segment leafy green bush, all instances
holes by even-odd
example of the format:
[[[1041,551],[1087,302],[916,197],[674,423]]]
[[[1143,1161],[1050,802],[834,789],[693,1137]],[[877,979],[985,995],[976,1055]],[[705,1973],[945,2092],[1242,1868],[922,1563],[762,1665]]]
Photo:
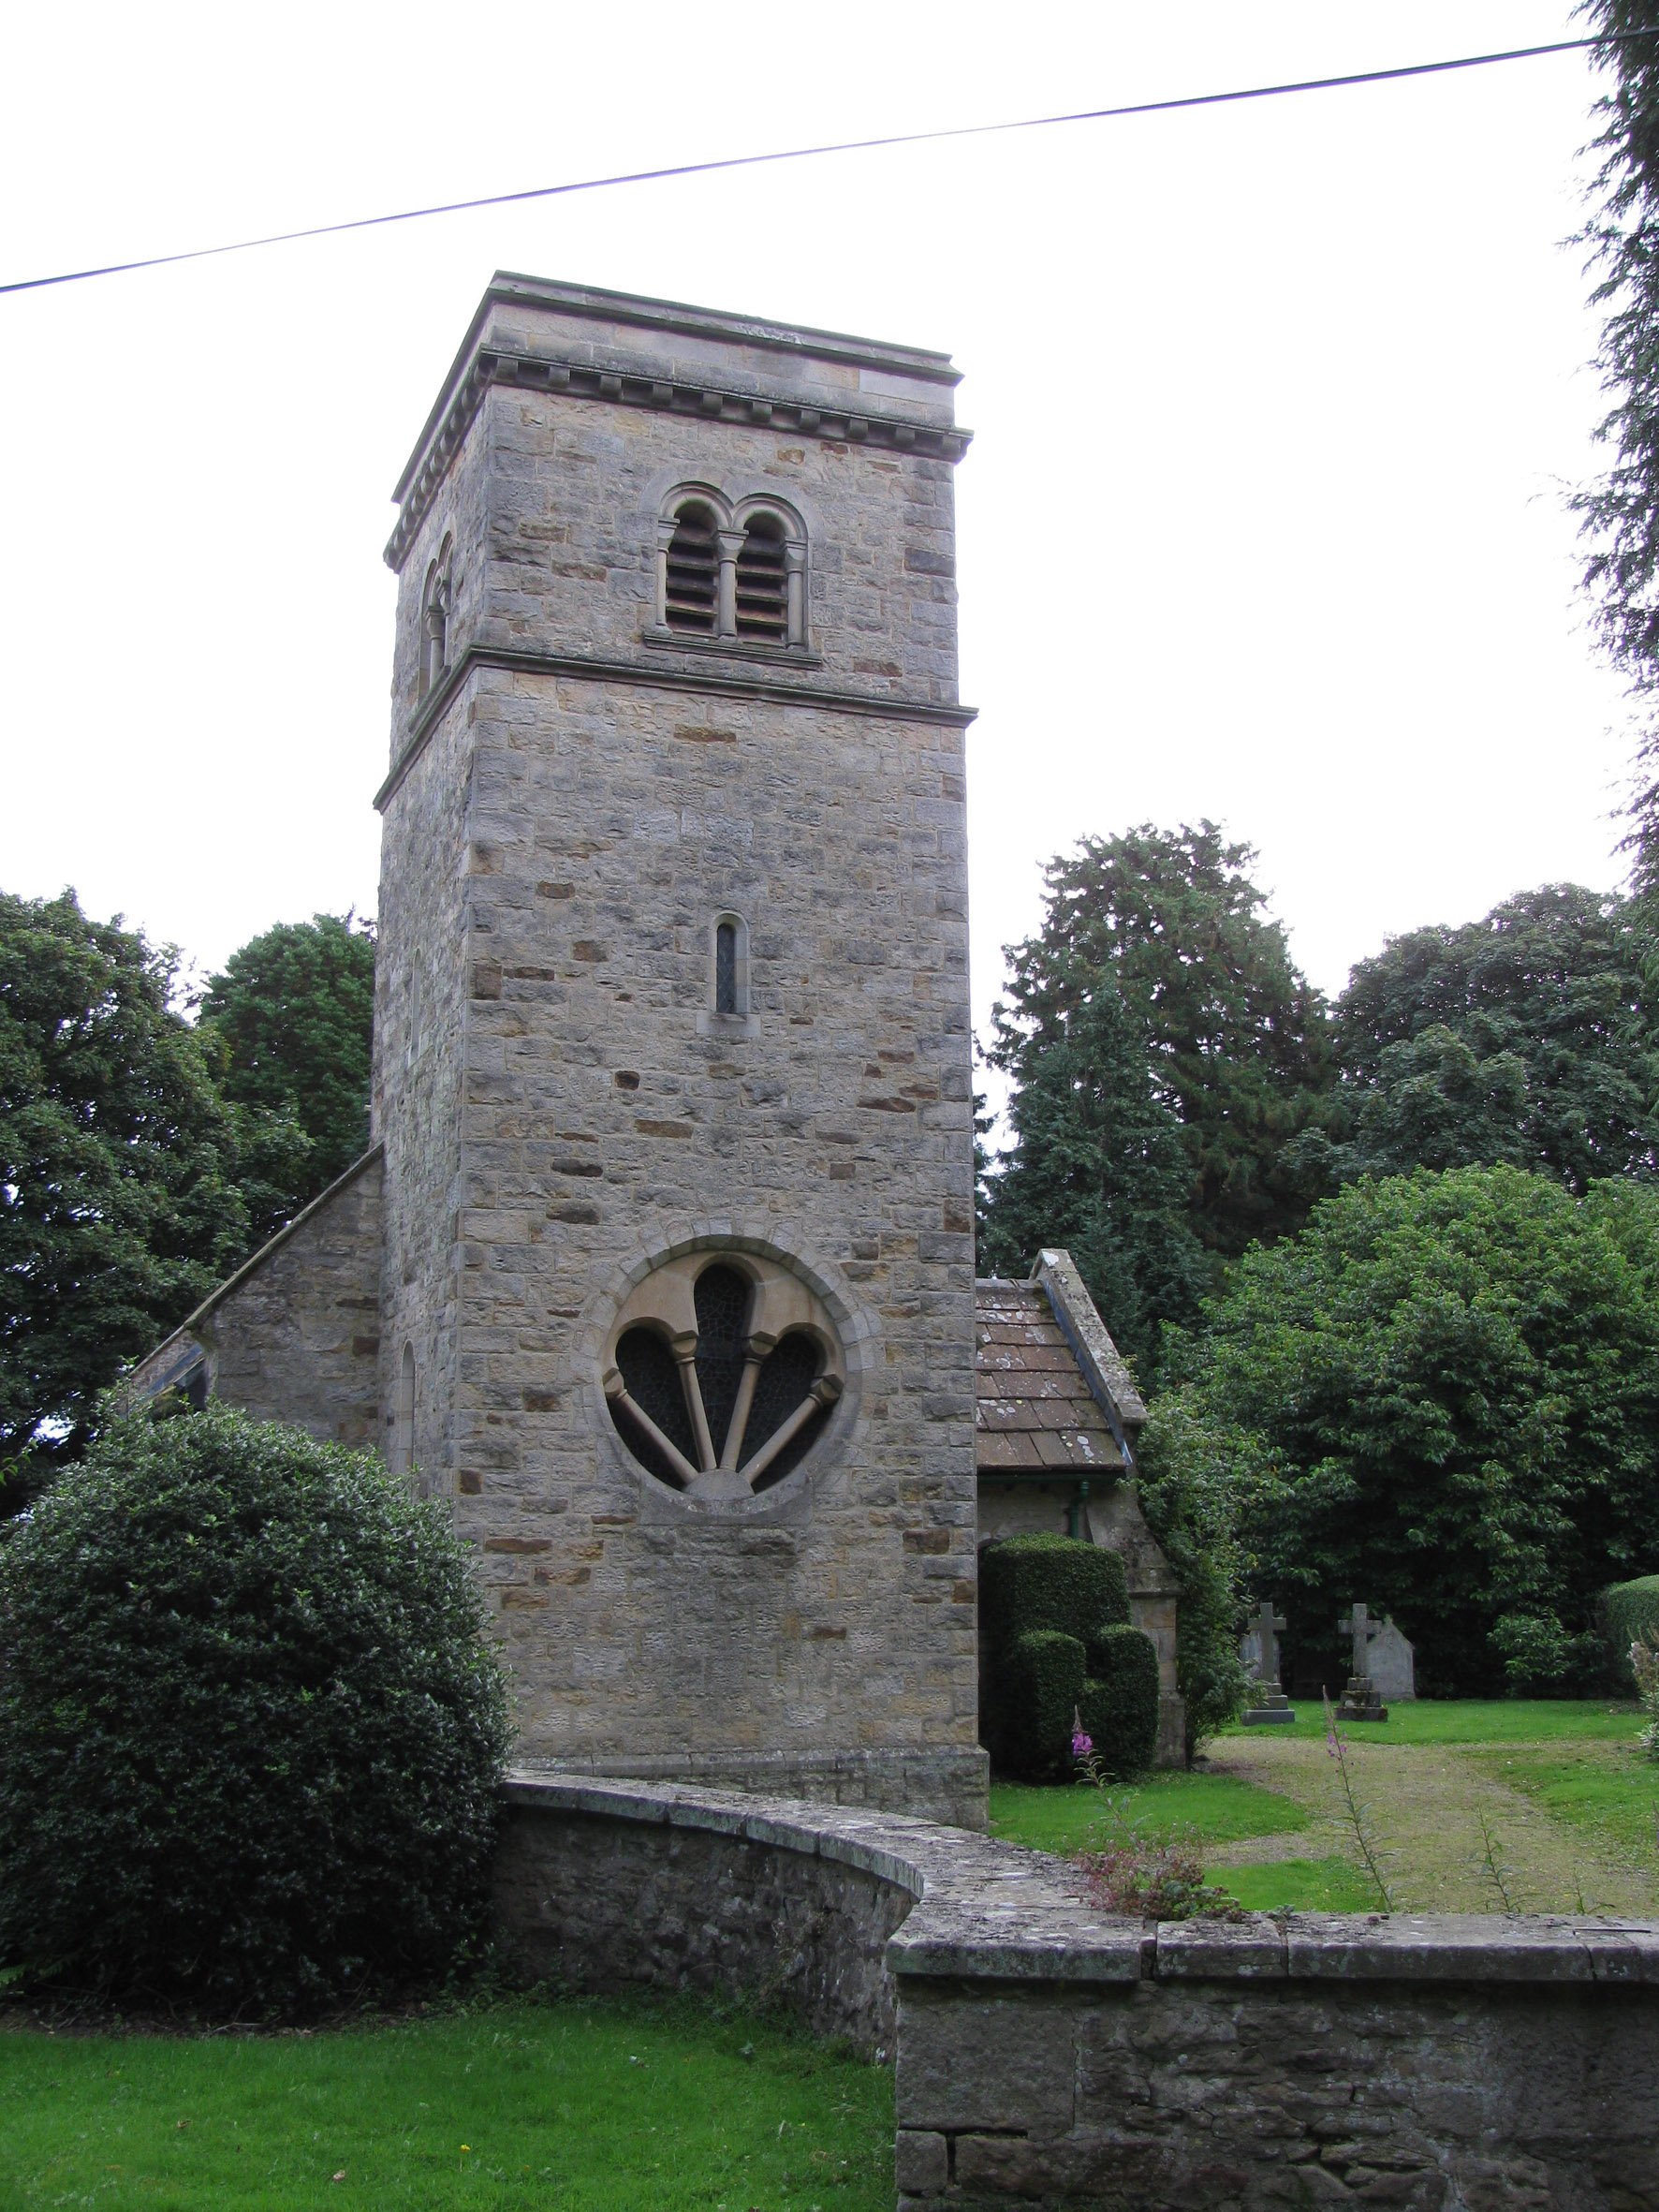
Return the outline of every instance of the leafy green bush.
[[[1613,1676],[1627,1690],[1634,1685],[1630,1655],[1632,1645],[1639,1643],[1659,1651],[1659,1573],[1614,1585],[1602,1592],[1598,1610]]]
[[[1650,1757],[1659,1762],[1659,1649],[1638,1641],[1631,1648],[1628,1657],[1640,1702],[1649,1719],[1640,1739]]]
[[[20,1520],[0,1531],[0,1965],[23,1969],[29,1983],[176,2001],[218,2013],[312,2010],[366,1987],[408,1989],[451,1969],[484,1933],[497,1780],[507,1734],[504,1678],[483,1640],[480,1601],[441,1508],[413,1499],[377,1461],[215,1405],[197,1415],[121,1421]]]
[[[1070,1747],[1075,1717],[1092,1740],[1095,1762],[1103,1776],[1125,1776],[1149,1763],[1156,1744],[1159,1690],[1157,1659],[1152,1641],[1130,1626],[1123,1565],[1115,1554],[1077,1539],[1030,1534],[990,1545],[981,1556],[981,1607],[989,1642],[984,1716],[985,1740],[998,1770],[1033,1782],[1067,1777],[1076,1768]]]

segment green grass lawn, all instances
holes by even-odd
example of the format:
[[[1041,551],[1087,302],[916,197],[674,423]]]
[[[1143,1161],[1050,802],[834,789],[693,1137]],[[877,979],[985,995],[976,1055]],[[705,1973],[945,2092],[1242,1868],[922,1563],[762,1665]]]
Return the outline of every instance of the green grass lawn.
[[[1499,1779],[1526,1795],[1561,1821],[1608,1843],[1620,1856],[1651,1870],[1659,1869],[1659,1765],[1638,1748],[1608,1747],[1593,1739],[1578,1749],[1564,1741],[1544,1746],[1507,1743],[1481,1752],[1481,1763]]]
[[[1357,1745],[1396,1747],[1408,1758],[1413,1746],[1455,1747],[1560,1821],[1640,1871],[1659,1869],[1659,1765],[1642,1755],[1637,1740],[1642,1718],[1637,1705],[1602,1701],[1418,1701],[1395,1706],[1387,1724],[1351,1724],[1344,1731]],[[1161,1773],[1103,1794],[1084,1783],[1039,1788],[995,1782],[991,1792],[991,1833],[1012,1842],[1067,1854],[1098,1847],[1108,1831],[1137,1830],[1150,1839],[1185,1830],[1208,1859],[1208,1848],[1308,1828],[1313,1817],[1289,1796],[1232,1775]],[[1244,1866],[1207,1866],[1206,1879],[1254,1910],[1371,1910],[1378,1903],[1373,1888],[1345,1856],[1281,1859]],[[1323,1713],[1303,1703],[1294,1728],[1226,1731],[1229,1739],[1321,1738]],[[1370,1773],[1369,1790],[1392,1768],[1392,1761]],[[1313,1847],[1329,1849],[1329,1830]]]
[[[991,1788],[991,1832],[995,1836],[1032,1848],[1064,1853],[1095,1847],[1104,1829],[1132,1826],[1153,1837],[1186,1829],[1213,1844],[1296,1830],[1308,1825],[1308,1816],[1286,1797],[1233,1777],[1197,1773],[1160,1772],[1132,1785],[1116,1786],[1104,1792],[1083,1782],[1047,1788],[995,1781]]]
[[[96,2205],[111,2212],[293,2212],[355,2205],[386,2212],[890,2212],[893,2191],[891,2073],[798,2036],[688,2000],[654,2004],[566,2000],[306,2035],[122,2037],[0,2029],[0,2212]]]
[[[1392,1704],[1386,1723],[1343,1722],[1355,1740],[1369,1743],[1435,1744],[1541,1743],[1554,1740],[1634,1742],[1643,1722],[1638,1705],[1606,1700],[1415,1701]],[[1325,1729],[1323,1711],[1317,1701],[1295,1701],[1296,1723],[1249,1730],[1238,1723],[1223,1732],[1227,1736],[1285,1733],[1299,1736],[1321,1736]]]
[[[1340,1855],[1311,1860],[1288,1859],[1257,1865],[1211,1869],[1207,1878],[1211,1885],[1224,1890],[1248,1910],[1266,1911],[1373,1912],[1378,1907],[1377,1894],[1371,1882]]]

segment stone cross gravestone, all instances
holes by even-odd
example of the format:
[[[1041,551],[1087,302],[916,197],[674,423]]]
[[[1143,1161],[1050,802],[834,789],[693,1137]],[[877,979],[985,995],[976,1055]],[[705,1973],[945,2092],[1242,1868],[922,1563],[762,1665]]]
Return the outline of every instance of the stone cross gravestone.
[[[1243,1649],[1248,1661],[1253,1658],[1256,1674],[1250,1704],[1241,1717],[1245,1725],[1289,1724],[1296,1717],[1282,1688],[1276,1633],[1288,1626],[1286,1619],[1276,1612],[1270,1601],[1264,1601],[1251,1616]]]
[[[1352,1639],[1352,1669],[1338,1710],[1341,1718],[1351,1720],[1383,1721],[1387,1719],[1387,1707],[1383,1703],[1369,1673],[1368,1651],[1372,1631],[1367,1606],[1357,1602],[1337,1622],[1339,1632]]]

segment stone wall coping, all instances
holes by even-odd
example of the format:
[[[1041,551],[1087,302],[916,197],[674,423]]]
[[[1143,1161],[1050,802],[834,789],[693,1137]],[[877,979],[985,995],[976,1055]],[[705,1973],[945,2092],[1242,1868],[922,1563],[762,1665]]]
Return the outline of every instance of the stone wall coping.
[[[1099,1914],[1086,1900],[1079,1875],[1063,1859],[906,1816],[673,1783],[651,1783],[519,1768],[503,1784],[508,1805],[720,1834],[852,1866],[908,1892],[918,1904],[886,1946],[886,1964],[895,1976],[1020,1982],[1258,1981],[1659,1984],[1659,1923],[1548,1916],[1252,1914],[1237,1922],[1146,1923]]]
[[[1052,1247],[1038,1253],[1035,1278],[1048,1297],[1050,1307],[1114,1433],[1114,1438],[1131,1467],[1134,1455],[1123,1428],[1143,1425],[1148,1413],[1127,1365],[1110,1335],[1068,1251]]]

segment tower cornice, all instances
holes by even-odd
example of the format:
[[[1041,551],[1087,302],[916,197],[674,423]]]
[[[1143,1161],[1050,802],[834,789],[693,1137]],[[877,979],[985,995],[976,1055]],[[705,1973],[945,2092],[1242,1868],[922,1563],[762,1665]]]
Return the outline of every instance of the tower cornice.
[[[557,392],[562,396],[679,413],[809,437],[910,451],[955,464],[964,455],[972,435],[950,421],[950,394],[961,376],[945,354],[629,295],[500,273],[488,288],[393,494],[401,511],[384,556],[398,570],[467,431],[492,384]],[[692,353],[725,354],[725,374],[703,375],[675,358],[675,341]],[[733,349],[756,361],[751,377],[731,375]],[[528,326],[544,318],[548,327],[532,340]]]

